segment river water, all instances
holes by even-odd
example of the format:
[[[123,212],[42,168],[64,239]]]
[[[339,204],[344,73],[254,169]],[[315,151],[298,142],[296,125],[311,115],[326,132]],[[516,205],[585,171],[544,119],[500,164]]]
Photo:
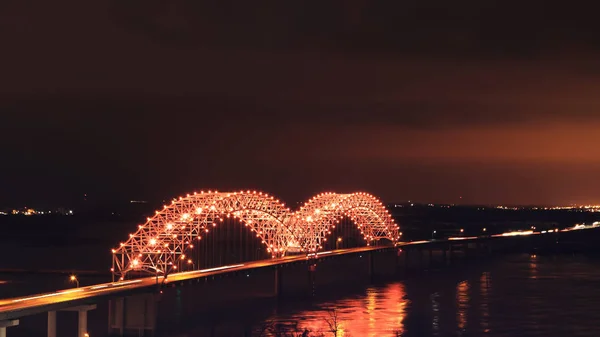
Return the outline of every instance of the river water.
[[[329,298],[306,303],[295,302],[276,305],[271,315],[264,321],[255,323],[254,335],[267,326],[264,336],[274,336],[273,330],[284,331],[310,332],[309,336],[364,337],[409,336],[538,336],[542,337],[567,336],[600,336],[600,312],[597,308],[600,304],[600,260],[583,256],[566,255],[552,256],[515,255],[504,257],[492,263],[474,266],[465,265],[443,270],[433,270],[406,277],[400,281],[366,287],[359,292],[343,294],[331,294]],[[205,327],[190,330],[185,333],[168,335],[168,337],[199,336],[241,336],[245,334],[231,331],[236,319],[230,316],[229,324],[225,321],[209,333]]]
[[[161,337],[191,337],[260,336],[275,336],[274,330],[301,333],[306,331],[308,336],[365,337],[406,336],[541,336],[545,337],[572,336],[600,336],[600,286],[600,259],[581,255],[555,255],[549,256],[511,255],[478,265],[464,264],[438,270],[430,270],[404,276],[396,281],[364,287],[358,291],[323,292],[311,300],[260,303],[235,307],[230,316],[219,317],[219,322],[208,326],[204,323],[198,325],[190,324],[183,331],[168,333]],[[90,322],[90,336],[105,336],[106,331],[104,322]],[[13,286],[11,279],[0,282],[0,289],[6,290]],[[258,310],[267,313],[259,319],[251,318]],[[19,336],[18,328],[11,328],[9,335]],[[43,337],[44,329],[40,329],[39,335]],[[29,331],[28,336],[34,336],[33,331]]]

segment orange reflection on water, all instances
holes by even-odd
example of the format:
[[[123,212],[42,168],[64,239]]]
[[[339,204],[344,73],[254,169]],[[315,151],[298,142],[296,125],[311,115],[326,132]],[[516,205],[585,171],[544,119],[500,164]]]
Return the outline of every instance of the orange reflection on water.
[[[489,298],[490,294],[491,282],[491,277],[489,272],[483,272],[480,278],[480,283],[481,303],[480,307],[481,313],[481,328],[484,333],[490,333],[489,322],[490,317],[489,308],[489,303],[490,299]]]
[[[536,279],[538,275],[538,268],[537,259],[537,255],[533,254],[531,255],[530,256],[530,264],[529,262],[530,278],[532,279]]]
[[[322,333],[326,336],[345,337],[371,337],[400,336],[404,331],[404,320],[408,301],[405,297],[405,289],[403,284],[396,283],[388,285],[385,289],[367,289],[366,297],[352,298],[323,305],[321,310],[300,312],[291,318],[300,321],[299,327],[301,331],[307,329],[314,334]]]
[[[430,296],[432,307],[433,314],[432,327],[432,332],[434,336],[438,336],[440,328],[440,304],[438,301],[439,293],[435,293]]]
[[[468,281],[463,281],[458,284],[456,289],[457,311],[457,323],[458,329],[463,330],[467,327],[467,312],[469,305],[470,298],[468,292],[470,287]]]

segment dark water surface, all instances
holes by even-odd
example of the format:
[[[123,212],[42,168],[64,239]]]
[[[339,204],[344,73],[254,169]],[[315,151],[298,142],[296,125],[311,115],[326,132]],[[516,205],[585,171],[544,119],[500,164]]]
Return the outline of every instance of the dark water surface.
[[[596,309],[600,304],[600,260],[583,256],[542,256],[521,255],[507,257],[488,265],[474,267],[462,266],[455,270],[431,271],[396,282],[365,288],[362,292],[308,305],[287,303],[276,310],[268,320],[287,322],[297,322],[298,329],[324,333],[328,336],[491,336],[600,336],[600,311]],[[337,335],[330,332],[334,313],[330,310],[334,308],[338,328]],[[201,329],[178,336],[203,336]]]
[[[406,277],[401,281],[367,287],[362,291],[352,294],[338,295],[311,303],[292,302],[274,305],[272,315],[265,321],[278,322],[290,330],[303,331],[308,328],[315,335],[368,337],[393,336],[600,336],[600,310],[600,259],[573,255],[550,256],[514,255],[502,258],[490,264],[474,266],[464,265],[448,270],[430,271]],[[168,335],[168,337],[183,336],[243,336],[242,332],[234,332],[235,317],[216,326],[192,329],[186,333]],[[331,333],[331,324],[337,321],[337,334]],[[265,322],[255,322],[258,327]],[[248,312],[257,309],[248,307]]]
[[[442,270],[432,270],[405,276],[396,281],[384,284],[367,286],[356,292],[328,291],[309,301],[258,302],[250,304],[232,304],[231,315],[224,314],[212,324],[184,322],[188,327],[182,332],[164,334],[163,337],[204,336],[222,337],[229,336],[250,336],[249,330],[256,336],[261,327],[276,324],[281,330],[312,331],[311,335],[368,337],[407,336],[600,336],[600,259],[579,255],[560,255],[548,256],[514,255],[500,258],[492,262],[475,265],[465,263]],[[5,276],[0,283],[0,293],[7,295],[13,287],[49,282],[40,277],[26,279]],[[90,315],[90,336],[106,336],[106,323],[100,314]],[[7,335],[21,336],[20,328],[10,328]],[[39,331],[28,331],[27,336],[44,335],[43,325]],[[337,326],[337,335],[331,332],[333,326]],[[64,336],[70,336],[72,329],[65,332]],[[63,278],[54,282],[65,282]],[[265,315],[255,315],[262,311]]]

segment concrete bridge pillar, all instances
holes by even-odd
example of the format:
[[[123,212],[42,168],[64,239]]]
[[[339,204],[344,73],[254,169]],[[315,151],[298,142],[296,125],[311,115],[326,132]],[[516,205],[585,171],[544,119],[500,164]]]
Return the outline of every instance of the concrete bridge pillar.
[[[374,256],[373,252],[369,252],[367,253],[368,261],[368,274],[370,281],[372,281],[374,276]]]
[[[433,248],[430,247],[428,250],[429,255],[428,264],[430,267],[433,263]]]
[[[317,266],[316,261],[309,261],[308,272],[308,284],[310,291],[310,293],[313,297],[315,294],[316,288],[315,281],[316,268]]]
[[[129,333],[140,336],[144,336],[148,333],[153,334],[156,329],[157,307],[157,300],[155,294],[142,294],[117,298],[109,300],[109,314],[108,325],[109,335],[123,336]]]
[[[0,337],[6,337],[7,335],[7,328],[10,327],[19,325],[19,320],[8,320],[6,321],[0,321]]]
[[[96,309],[96,305],[84,305],[65,309],[61,311],[78,311],[78,332],[77,337],[88,337],[87,320],[87,313],[88,311]],[[57,337],[56,329],[57,331],[57,316],[56,311],[49,311],[47,314],[47,337]]]
[[[400,263],[401,259],[400,258],[403,253],[403,252],[402,248],[398,248],[396,253],[395,264],[396,273],[399,273],[400,271]]]
[[[78,337],[87,337],[87,310],[79,310],[78,313]]]
[[[87,313],[88,311],[96,309],[97,306],[95,305],[83,305],[62,310],[64,311],[78,311],[78,332],[77,337],[88,337],[87,322]],[[54,337],[56,336],[56,313],[52,314],[49,311],[48,316],[48,337],[51,337],[50,332],[54,333]]]
[[[448,264],[447,257],[447,251],[446,247],[442,247],[441,250],[442,250],[442,254],[443,264],[446,265]]]
[[[56,337],[56,325],[57,327],[56,320],[56,311],[50,311],[48,312],[47,331],[47,336],[50,337]]]
[[[283,278],[282,280],[283,275],[282,266],[280,265],[276,265],[275,267],[274,292],[276,297],[280,297],[283,287],[282,289],[282,284]]]

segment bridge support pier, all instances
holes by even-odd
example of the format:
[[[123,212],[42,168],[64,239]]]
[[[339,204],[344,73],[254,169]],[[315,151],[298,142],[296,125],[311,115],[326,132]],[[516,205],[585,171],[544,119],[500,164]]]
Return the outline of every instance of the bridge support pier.
[[[431,267],[433,263],[432,264],[433,258],[433,249],[431,247],[428,249],[429,257],[428,262],[428,266]]]
[[[78,313],[78,337],[86,337],[87,331],[87,310],[79,310]]]
[[[315,296],[316,291],[315,287],[316,287],[315,281],[316,283],[315,277],[316,279],[316,268],[317,266],[316,261],[311,261],[309,262],[308,271],[308,280],[309,292],[310,296]]]
[[[368,271],[369,281],[373,281],[374,273],[374,256],[373,252],[368,252]]]
[[[5,337],[7,336],[7,332],[6,331],[8,327],[16,326],[19,325],[19,320],[8,320],[6,321],[0,321],[0,337]]]
[[[448,264],[447,256],[447,252],[446,247],[443,247],[441,248],[442,252],[442,257],[443,261],[442,261],[444,266]]]
[[[397,275],[400,271],[400,261],[401,261],[400,257],[404,251],[400,248],[399,247],[396,253],[395,265],[396,273]]]
[[[282,287],[282,272],[283,274],[281,265],[277,265],[276,264],[275,269],[274,289],[275,296],[278,297],[280,296],[283,288]]]
[[[158,310],[157,305],[157,299],[155,294],[142,294],[131,296],[109,299],[109,314],[108,325],[109,335],[120,336],[127,336],[131,335],[140,336],[144,336],[153,335],[156,328],[156,323]]]
[[[47,337],[56,337],[56,325],[57,327],[56,318],[56,311],[50,311],[48,312],[47,331]]]
[[[77,337],[84,337],[88,334],[87,323],[87,311],[93,310],[97,308],[96,304],[92,305],[85,305],[69,308],[62,311],[78,311],[78,332]],[[50,332],[51,334],[51,327],[53,328],[52,331],[54,333],[54,337],[56,336],[56,313],[54,312],[53,316],[49,311],[48,316],[48,337],[51,337]],[[52,317],[52,322],[50,321]]]

